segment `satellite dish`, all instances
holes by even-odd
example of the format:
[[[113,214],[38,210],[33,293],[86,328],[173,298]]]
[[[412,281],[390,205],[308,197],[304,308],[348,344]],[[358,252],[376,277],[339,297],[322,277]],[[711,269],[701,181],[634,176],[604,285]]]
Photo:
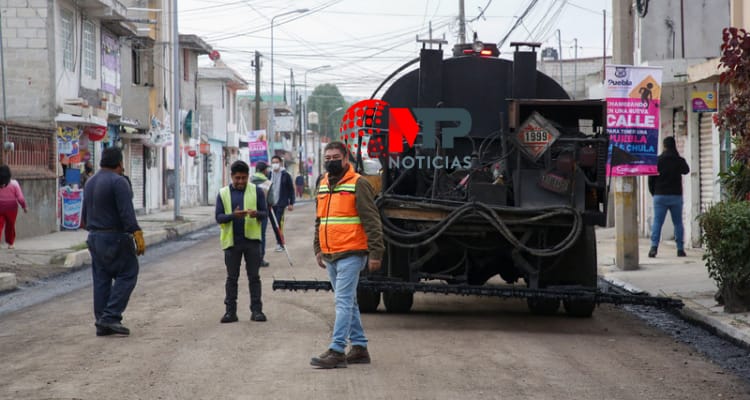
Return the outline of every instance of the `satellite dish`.
[[[220,59],[220,53],[216,50],[214,50],[210,52],[209,55],[210,60],[215,61],[219,59]]]

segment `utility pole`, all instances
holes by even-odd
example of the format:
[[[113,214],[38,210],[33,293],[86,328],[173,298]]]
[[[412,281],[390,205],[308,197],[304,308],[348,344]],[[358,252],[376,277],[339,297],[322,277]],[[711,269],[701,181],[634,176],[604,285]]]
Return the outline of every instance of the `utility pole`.
[[[603,54],[602,61],[602,83],[604,84],[605,80],[606,70],[606,19],[606,10],[603,10],[603,51],[602,56]]]
[[[253,129],[257,131],[260,129],[260,101],[261,103],[260,94],[260,72],[261,68],[260,61],[260,53],[257,51],[255,51],[254,65],[255,69],[255,96],[254,103],[255,101],[254,120]]]
[[[633,176],[624,176],[622,177],[614,177],[614,207],[608,209],[614,210],[615,242],[616,248],[615,263],[621,270],[636,270],[639,265],[637,221],[638,207],[637,201],[638,197],[637,177]],[[614,39],[613,48],[613,64],[632,65],[634,56],[633,48],[634,34],[632,17],[630,13],[632,1],[628,0],[613,0]]]
[[[578,51],[577,38],[574,38],[574,81],[573,98],[576,99],[577,95],[577,66],[578,58],[577,53]]]
[[[183,220],[180,211],[181,173],[181,152],[180,141],[181,137],[180,116],[180,76],[179,53],[179,40],[177,0],[172,0],[172,16],[171,20],[172,24],[172,83],[173,87],[172,110],[172,128],[174,132],[174,220]]]
[[[7,107],[6,92],[5,69],[5,62],[3,45],[2,22],[2,14],[0,11],[0,71],[2,83],[2,91],[3,113],[3,119],[2,136],[0,142],[1,146],[7,139]],[[4,163],[5,156],[4,151],[0,151],[0,163]]]
[[[560,69],[559,73],[560,77],[560,84],[563,88],[564,90],[563,71],[563,62],[562,64],[563,56],[561,42],[561,30],[557,28],[558,45],[558,49],[559,55],[558,64]]]
[[[461,44],[466,43],[466,35],[465,12],[464,10],[465,6],[465,0],[459,0],[459,43]]]

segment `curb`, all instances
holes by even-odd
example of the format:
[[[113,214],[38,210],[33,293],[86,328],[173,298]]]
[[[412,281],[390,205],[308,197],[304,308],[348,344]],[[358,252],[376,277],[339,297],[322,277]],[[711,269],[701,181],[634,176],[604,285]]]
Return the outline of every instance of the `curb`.
[[[144,232],[144,237],[147,247],[156,245],[168,241],[173,240],[181,236],[206,228],[215,224],[215,220],[210,219],[206,220],[202,220],[187,222],[156,231]],[[91,263],[90,252],[86,249],[69,253],[65,256],[65,260],[63,264],[65,268],[73,269],[78,268]]]
[[[678,310],[676,314],[686,321],[700,325],[714,331],[715,333],[747,348],[750,348],[750,335],[737,328],[732,325],[733,318],[729,315],[724,315],[713,311],[684,297],[677,296],[685,305],[682,309]],[[642,290],[627,283],[614,278],[607,277],[602,275],[601,278],[613,285],[635,293],[649,293],[646,291]]]
[[[15,290],[17,288],[17,284],[16,273],[4,272],[0,274],[0,292]]]

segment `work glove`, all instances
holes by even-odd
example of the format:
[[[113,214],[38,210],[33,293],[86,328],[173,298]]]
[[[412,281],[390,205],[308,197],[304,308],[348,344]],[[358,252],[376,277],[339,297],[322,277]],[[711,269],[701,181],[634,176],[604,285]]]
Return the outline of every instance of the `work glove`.
[[[135,240],[136,246],[136,254],[140,256],[141,255],[145,254],[146,246],[142,230],[138,230],[133,233],[133,236]]]

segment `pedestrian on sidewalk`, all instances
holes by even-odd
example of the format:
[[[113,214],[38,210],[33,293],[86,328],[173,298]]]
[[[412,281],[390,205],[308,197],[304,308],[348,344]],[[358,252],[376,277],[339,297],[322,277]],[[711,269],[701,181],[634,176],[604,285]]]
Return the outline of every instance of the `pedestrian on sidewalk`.
[[[251,183],[261,188],[266,199],[268,198],[268,195],[271,184],[269,177],[269,167],[267,163],[263,161],[259,161],[255,167],[255,172],[251,179]],[[266,244],[266,230],[268,223],[268,216],[261,218],[261,267],[268,267],[270,264],[265,260]]]
[[[348,153],[344,144],[338,141],[327,144],[324,150],[326,174],[320,181],[317,189],[315,233],[313,245],[318,265],[327,270],[335,298],[335,321],[332,334],[332,340],[327,351],[311,360],[311,365],[322,368],[344,368],[349,363],[370,363],[370,356],[367,347],[368,342],[363,329],[356,296],[360,272],[367,266],[370,271],[380,270],[384,249],[381,219],[374,200],[375,191],[366,179],[361,179],[348,161]],[[348,340],[351,344],[350,352],[344,355]]]
[[[296,196],[301,199],[303,198],[304,192],[304,187],[305,181],[304,183],[304,178],[302,175],[298,175],[295,179]]]
[[[649,176],[648,181],[649,191],[653,197],[654,216],[651,237],[651,247],[647,257],[656,257],[661,235],[661,230],[666,217],[667,210],[669,211],[673,224],[678,257],[685,257],[684,244],[684,230],[682,218],[683,200],[682,175],[688,174],[690,170],[686,161],[677,151],[674,137],[666,137],[663,141],[663,152],[658,158],[658,176]]]
[[[0,167],[0,234],[4,229],[5,235],[5,240],[9,249],[14,249],[14,245],[16,233],[15,228],[19,204],[25,213],[28,212],[26,202],[21,188],[19,184],[12,176],[10,168],[5,164]]]
[[[295,192],[293,182],[291,176],[283,167],[283,162],[280,156],[273,156],[271,163],[271,179],[272,183],[269,196],[270,200],[272,215],[271,221],[276,239],[277,243],[276,252],[280,252],[284,251],[283,233],[284,229],[284,213],[285,209],[293,211],[295,200]]]
[[[87,181],[85,187],[82,214],[82,227],[89,231],[87,242],[92,261],[93,290],[96,336],[106,336],[114,334],[129,335],[130,330],[121,324],[122,315],[128,304],[130,296],[136,285],[139,268],[137,256],[145,253],[146,247],[142,231],[137,221],[132,201],[132,191],[127,181],[123,176],[124,169],[122,151],[116,147],[108,147],[103,151],[99,171]]]
[[[215,217],[216,221],[221,227],[220,240],[227,272],[225,287],[225,313],[219,322],[226,323],[238,321],[237,312],[238,281],[243,257],[245,261],[245,267],[249,282],[251,321],[266,321],[266,316],[262,313],[261,284],[259,273],[261,258],[261,220],[267,216],[267,209],[265,196],[262,189],[249,181],[249,166],[244,161],[236,161],[230,166],[231,178],[231,184],[220,189],[216,202]]]
[[[84,165],[84,171],[81,175],[81,188],[85,187],[85,185],[86,181],[92,177],[94,173],[93,163],[89,160],[87,160]]]

